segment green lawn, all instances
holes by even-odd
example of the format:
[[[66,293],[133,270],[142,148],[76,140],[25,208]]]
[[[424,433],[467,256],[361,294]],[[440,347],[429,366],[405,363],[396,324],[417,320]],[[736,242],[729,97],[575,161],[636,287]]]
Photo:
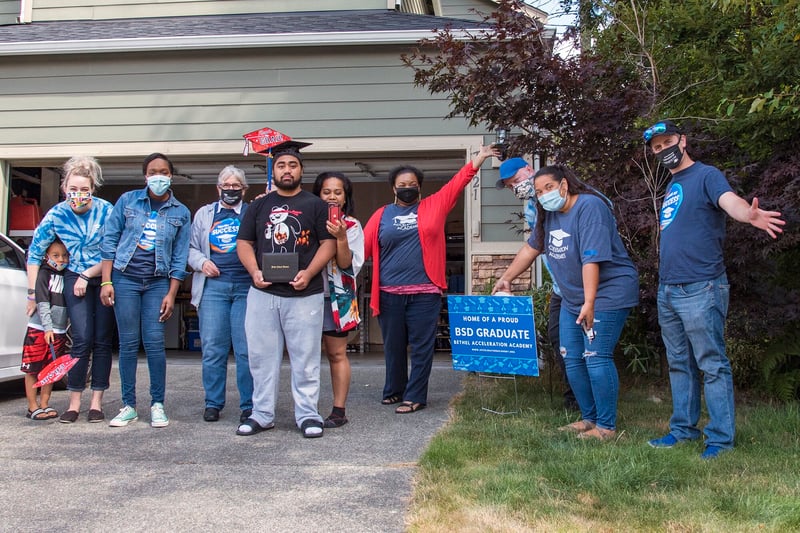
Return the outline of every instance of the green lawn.
[[[578,418],[561,409],[561,396],[548,390],[546,378],[517,378],[519,414],[495,415],[481,409],[513,410],[514,382],[466,376],[465,393],[453,402],[453,421],[434,438],[421,460],[409,522],[410,531],[786,531],[800,531],[800,410],[797,405],[775,405],[746,401],[738,395],[736,449],[708,462],[700,459],[702,445],[699,441],[659,450],[648,447],[647,440],[667,433],[671,407],[667,382],[622,387],[619,405],[618,436],[615,442],[584,441],[555,429]]]

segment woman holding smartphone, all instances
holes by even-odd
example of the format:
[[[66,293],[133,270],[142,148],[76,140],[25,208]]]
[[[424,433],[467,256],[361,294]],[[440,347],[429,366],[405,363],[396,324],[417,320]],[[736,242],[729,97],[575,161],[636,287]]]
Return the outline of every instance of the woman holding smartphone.
[[[324,428],[340,427],[348,422],[345,411],[351,376],[350,363],[347,354],[347,338],[360,322],[357,301],[356,277],[364,262],[364,233],[358,220],[353,217],[354,209],[351,180],[339,172],[323,172],[317,176],[313,188],[313,193],[329,203],[328,232],[337,239],[336,255],[327,265],[327,275],[323,276],[325,287],[325,300],[323,330],[323,340],[330,367],[333,393],[333,406],[331,414],[324,421]]]
[[[579,438],[613,439],[616,435],[617,402],[619,382],[613,354],[628,314],[638,303],[638,273],[621,240],[610,204],[607,199],[578,179],[570,169],[560,165],[542,167],[532,178],[538,214],[531,236],[495,285],[493,292],[510,291],[510,282],[529,268],[538,255],[546,254],[551,272],[562,293],[562,303],[559,322],[561,352],[564,358],[568,380],[578,402],[582,419],[559,429],[578,433]]]

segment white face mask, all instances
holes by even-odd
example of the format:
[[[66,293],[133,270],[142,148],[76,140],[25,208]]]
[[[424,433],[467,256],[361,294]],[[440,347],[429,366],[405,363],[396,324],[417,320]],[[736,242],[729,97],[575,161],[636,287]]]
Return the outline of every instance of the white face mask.
[[[554,212],[562,209],[566,202],[566,196],[562,197],[560,193],[560,188],[555,189],[538,197],[537,200],[544,210]]]
[[[147,184],[151,192],[156,196],[161,196],[165,194],[169,188],[171,184],[171,180],[170,176],[158,175],[147,176]]]

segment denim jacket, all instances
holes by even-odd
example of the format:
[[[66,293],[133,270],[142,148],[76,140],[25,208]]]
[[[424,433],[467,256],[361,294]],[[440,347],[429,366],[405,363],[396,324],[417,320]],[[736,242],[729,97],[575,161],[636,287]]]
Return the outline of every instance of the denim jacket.
[[[105,232],[101,252],[103,260],[113,260],[113,267],[118,270],[124,272],[132,258],[151,212],[148,189],[144,188],[124,193],[117,202],[105,225]],[[187,207],[176,199],[170,191],[169,199],[159,208],[156,234],[155,257],[156,269],[154,276],[162,276],[180,280],[185,280],[191,228],[191,214]]]

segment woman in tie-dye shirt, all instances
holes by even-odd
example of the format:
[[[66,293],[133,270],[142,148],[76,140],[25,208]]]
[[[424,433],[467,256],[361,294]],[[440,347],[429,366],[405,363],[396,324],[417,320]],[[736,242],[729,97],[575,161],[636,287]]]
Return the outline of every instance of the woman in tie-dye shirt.
[[[101,167],[94,158],[85,156],[72,157],[64,164],[62,190],[66,198],[49,210],[35,231],[29,250],[27,266],[30,296],[33,289],[40,265],[49,245],[57,238],[63,242],[69,254],[69,264],[65,272],[64,292],[70,320],[73,344],[71,355],[79,360],[69,373],[67,387],[70,392],[68,409],[59,417],[62,423],[73,423],[78,419],[82,393],[86,386],[90,354],[93,359],[91,367],[91,400],[87,417],[89,422],[100,422],[105,418],[102,409],[103,392],[109,387],[113,333],[115,325],[113,310],[100,303],[101,246],[105,223],[113,208],[109,202],[93,195],[103,182]],[[35,302],[28,299],[28,315],[32,314]]]

